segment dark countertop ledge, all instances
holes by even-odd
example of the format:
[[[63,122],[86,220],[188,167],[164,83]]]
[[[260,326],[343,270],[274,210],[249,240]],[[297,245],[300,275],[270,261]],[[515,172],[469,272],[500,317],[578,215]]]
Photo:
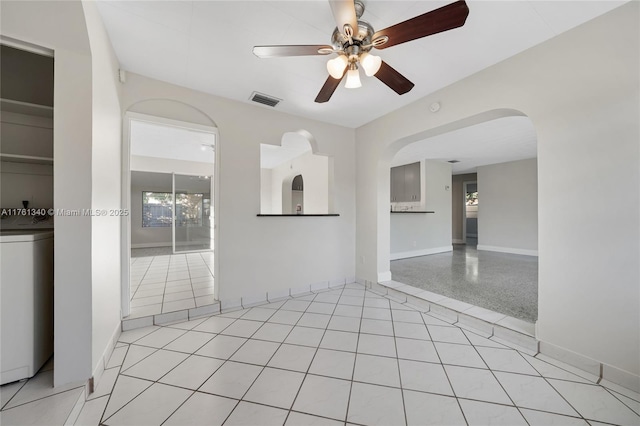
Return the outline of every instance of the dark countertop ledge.
[[[258,217],[335,217],[340,216],[339,214],[257,214]]]
[[[420,211],[412,210],[409,210],[405,211],[393,211],[389,212],[395,214],[397,213],[401,213],[403,214],[410,213],[436,213],[433,211]]]

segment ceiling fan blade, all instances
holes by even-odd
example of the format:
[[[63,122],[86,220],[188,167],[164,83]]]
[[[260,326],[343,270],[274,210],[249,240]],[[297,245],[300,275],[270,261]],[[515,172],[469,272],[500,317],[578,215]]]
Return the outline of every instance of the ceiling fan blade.
[[[464,0],[460,0],[456,2],[418,16],[376,32],[371,39],[375,39],[382,36],[386,36],[389,38],[387,42],[377,47],[379,49],[384,49],[392,46],[463,26],[469,13],[469,9]]]
[[[414,86],[414,84],[401,74],[389,65],[383,61],[380,68],[374,76],[385,84],[390,88],[400,95],[409,92]]]
[[[271,45],[267,46],[254,46],[253,53],[260,58],[267,58],[282,57],[297,56],[320,55],[326,55],[333,52],[333,47],[328,45]]]
[[[354,0],[329,0],[332,12],[338,28],[341,33],[344,33],[343,29],[345,24],[349,24],[355,33],[358,28],[356,13],[354,4]]]
[[[343,78],[337,79],[330,76],[328,77],[320,91],[317,96],[315,100],[316,103],[324,103],[328,101],[331,97],[335,91],[344,77],[343,74]]]

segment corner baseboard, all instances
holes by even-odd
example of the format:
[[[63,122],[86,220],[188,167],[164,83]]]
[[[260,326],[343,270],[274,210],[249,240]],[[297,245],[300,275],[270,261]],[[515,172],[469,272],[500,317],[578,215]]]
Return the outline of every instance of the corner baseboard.
[[[504,247],[485,245],[477,244],[477,250],[491,251],[496,252],[515,254],[522,255],[534,256],[538,256],[538,250],[521,249],[517,248]]]
[[[390,260],[397,260],[407,258],[416,257],[434,254],[453,251],[453,245],[438,247],[411,251],[399,252],[390,254]],[[388,279],[378,279],[379,282],[388,281],[392,278],[389,275]]]
[[[546,342],[540,340],[540,353],[554,359],[586,372],[598,378],[598,383],[605,380],[636,392],[640,392],[640,376],[600,362],[562,347]]]

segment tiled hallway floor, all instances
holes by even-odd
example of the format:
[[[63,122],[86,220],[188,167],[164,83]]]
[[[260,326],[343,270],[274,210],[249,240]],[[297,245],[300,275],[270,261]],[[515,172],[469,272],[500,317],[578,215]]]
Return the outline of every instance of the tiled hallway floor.
[[[308,425],[312,424],[397,425],[528,425],[636,425],[640,424],[640,395],[611,384],[604,386],[593,383],[597,378],[557,362],[518,351],[371,292],[356,283],[341,288],[183,323],[143,328],[122,333],[98,388],[84,407],[77,424],[136,425]]]
[[[135,318],[194,308],[214,304],[213,252],[194,253],[139,257],[131,257],[131,312],[128,318]]]

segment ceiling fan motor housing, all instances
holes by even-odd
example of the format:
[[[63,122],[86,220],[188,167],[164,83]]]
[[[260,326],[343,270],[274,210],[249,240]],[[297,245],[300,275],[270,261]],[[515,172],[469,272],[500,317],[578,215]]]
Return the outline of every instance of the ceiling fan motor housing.
[[[337,27],[334,30],[331,39],[331,43],[337,51],[344,51],[347,56],[357,55],[361,53],[370,51],[373,46],[371,45],[372,37],[375,31],[369,23],[365,21],[359,20],[357,31],[354,31],[352,38],[352,44],[350,44],[348,40]]]

